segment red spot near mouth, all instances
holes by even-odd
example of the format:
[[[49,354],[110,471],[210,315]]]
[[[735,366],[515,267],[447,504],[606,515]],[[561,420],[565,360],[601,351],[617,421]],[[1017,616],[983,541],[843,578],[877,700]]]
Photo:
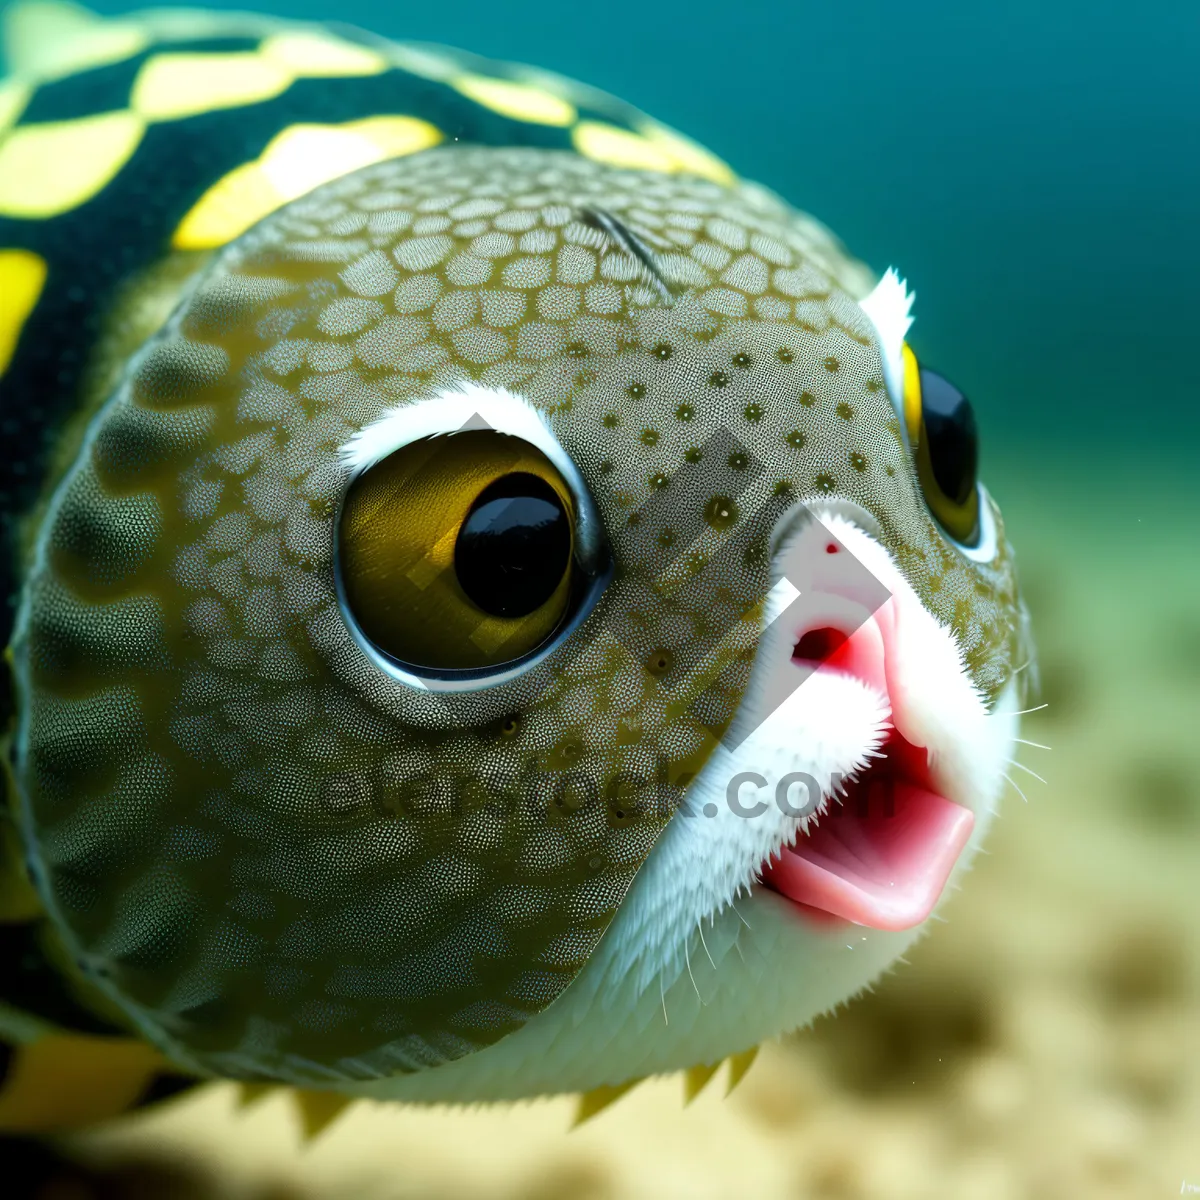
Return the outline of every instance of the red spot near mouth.
[[[805,632],[796,644],[793,651],[793,660],[819,663],[823,663],[832,658],[847,642],[847,635],[841,631],[831,627],[822,627]]]

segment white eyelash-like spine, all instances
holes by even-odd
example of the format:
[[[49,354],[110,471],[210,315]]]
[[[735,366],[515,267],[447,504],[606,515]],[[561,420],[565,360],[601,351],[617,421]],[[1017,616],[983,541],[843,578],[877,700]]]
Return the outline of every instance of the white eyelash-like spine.
[[[904,375],[902,349],[905,337],[914,320],[911,310],[916,294],[908,290],[906,281],[901,278],[895,268],[889,267],[871,292],[860,301],[860,306],[875,327],[879,340],[885,380],[889,395],[902,419],[904,399],[903,388]]]
[[[470,380],[462,380],[421,400],[392,407],[368,425],[355,432],[339,449],[339,458],[354,476],[363,472],[397,450],[416,441],[485,427],[524,440],[545,454],[567,484],[577,503],[576,535],[579,557],[586,564],[593,562],[599,546],[600,532],[585,482],[571,457],[563,448],[541,412],[520,395],[502,388],[488,388]]]

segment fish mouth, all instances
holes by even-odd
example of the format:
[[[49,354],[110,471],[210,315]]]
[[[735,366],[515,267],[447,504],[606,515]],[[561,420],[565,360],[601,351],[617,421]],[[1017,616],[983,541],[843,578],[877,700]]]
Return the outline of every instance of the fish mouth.
[[[922,923],[934,909],[975,826],[974,812],[940,794],[931,784],[927,753],[894,730],[872,766],[845,784],[843,793],[795,841],[769,860],[761,875],[762,884],[791,900],[807,920],[826,925],[833,918],[880,930],[906,930]]]
[[[794,840],[781,846],[760,868],[760,883],[793,902],[802,918],[818,925],[847,922],[880,930],[904,931],[925,922],[938,902],[976,826],[973,809],[949,797],[936,767],[904,674],[913,670],[913,657],[901,644],[912,605],[894,591],[873,611],[854,572],[860,566],[841,541],[824,529],[824,554],[806,556],[816,567],[799,599],[789,610],[793,637],[791,661],[785,669],[802,675],[841,675],[861,682],[884,700],[889,713],[880,744],[867,748],[864,765],[844,778],[829,780],[820,803],[798,821]]]

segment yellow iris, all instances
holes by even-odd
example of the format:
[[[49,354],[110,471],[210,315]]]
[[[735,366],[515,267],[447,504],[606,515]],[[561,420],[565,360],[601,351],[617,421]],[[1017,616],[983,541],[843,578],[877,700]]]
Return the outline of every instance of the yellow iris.
[[[466,594],[456,569],[455,557],[462,528],[479,496],[491,485],[509,475],[528,474],[548,485],[561,502],[574,535],[575,509],[568,487],[546,456],[525,441],[489,430],[476,430],[417,441],[392,453],[353,481],[344,503],[339,530],[339,558],[345,599],[364,636],[383,652],[402,663],[441,670],[478,669],[520,658],[540,646],[562,622],[571,594],[573,554],[567,558],[562,574],[546,600],[526,616],[504,617],[484,610]]]
[[[906,342],[902,349],[904,372],[903,416],[909,439],[915,458],[919,482],[925,499],[933,515],[950,536],[965,545],[971,545],[977,540],[979,529],[979,497],[973,481],[966,498],[961,500],[948,494],[939,481],[933,456],[940,451],[928,434],[920,364]]]

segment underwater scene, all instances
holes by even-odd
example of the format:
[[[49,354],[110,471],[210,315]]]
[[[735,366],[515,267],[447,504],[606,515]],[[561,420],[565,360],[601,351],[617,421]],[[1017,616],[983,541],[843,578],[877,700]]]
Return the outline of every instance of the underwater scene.
[[[28,0],[0,5],[0,358],[8,795],[0,879],[0,1194],[16,1197],[451,1200],[790,1197],[800,1200],[1136,1200],[1200,1192],[1200,453],[1197,12],[1185,3],[1013,5],[619,2],[605,6],[256,3],[178,9]],[[538,805],[488,816],[510,786]]]

